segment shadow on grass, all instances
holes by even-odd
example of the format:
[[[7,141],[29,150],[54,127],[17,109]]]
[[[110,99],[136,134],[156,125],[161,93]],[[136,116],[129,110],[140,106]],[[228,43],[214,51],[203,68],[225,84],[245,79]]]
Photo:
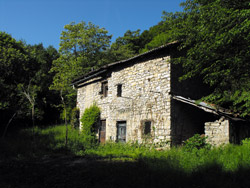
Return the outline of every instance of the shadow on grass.
[[[61,158],[43,161],[15,162],[1,164],[0,187],[21,187],[31,187],[35,188],[50,187],[103,187],[155,187],[166,187],[170,188],[183,187],[197,187],[214,188],[218,187],[222,188],[241,187],[250,187],[250,181],[249,179],[250,169],[240,168],[234,172],[224,172],[220,166],[214,164],[198,169],[194,172],[189,174],[177,169],[171,168],[167,161],[160,161],[160,163],[164,163],[166,166],[160,169],[152,168],[142,160],[134,162],[108,161],[89,159],[76,157],[69,158]]]
[[[250,172],[250,167],[240,167],[236,170],[232,172],[223,170],[222,166],[216,163],[207,164],[204,166],[200,166],[190,172],[185,171],[179,167],[178,163],[175,159],[161,158],[153,158],[140,156],[135,160],[127,161],[115,160],[111,157],[104,158],[88,155],[83,157],[75,156],[72,151],[64,148],[64,137],[59,135],[57,131],[53,130],[42,134],[38,132],[34,135],[26,131],[22,132],[15,136],[8,137],[0,142],[0,188],[23,188],[30,187],[34,188],[55,187],[68,187],[72,188],[85,187],[107,187],[111,188],[124,187],[162,187],[174,188],[189,187],[219,188],[246,187],[250,187],[250,180],[249,176]],[[80,147],[78,143],[76,149]]]

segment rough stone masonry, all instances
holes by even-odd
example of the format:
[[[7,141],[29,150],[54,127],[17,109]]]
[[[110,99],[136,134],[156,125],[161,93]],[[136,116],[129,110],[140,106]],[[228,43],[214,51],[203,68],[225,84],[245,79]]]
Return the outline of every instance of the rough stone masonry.
[[[164,57],[158,58],[137,63],[132,66],[129,66],[119,70],[113,71],[109,77],[103,80],[103,78],[97,77],[88,81],[84,87],[78,88],[77,103],[81,116],[85,109],[94,103],[100,107],[101,111],[101,119],[106,119],[106,140],[117,140],[117,122],[126,122],[126,141],[136,141],[134,140],[142,141],[143,137],[143,122],[151,122],[150,134],[155,142],[164,141],[170,141],[170,102],[171,98],[170,94],[170,56],[166,56]],[[108,91],[106,98],[101,91],[103,82],[107,82]],[[121,96],[117,96],[117,86],[121,87]],[[94,81],[100,79],[103,81]]]

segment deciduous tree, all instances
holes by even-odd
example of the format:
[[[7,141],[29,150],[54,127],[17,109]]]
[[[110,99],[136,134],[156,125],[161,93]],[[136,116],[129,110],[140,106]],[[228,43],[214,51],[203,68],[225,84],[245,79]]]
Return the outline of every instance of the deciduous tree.
[[[27,52],[25,50],[23,43],[17,41],[8,34],[0,31],[0,91],[1,89],[0,96],[0,113],[2,125],[5,125],[13,116],[13,114],[21,114],[23,105],[20,105],[23,98],[19,96],[17,87],[18,83],[25,81],[25,71],[27,67],[26,63],[29,59]]]
[[[50,110],[49,114],[55,114],[56,109],[53,106],[53,102],[57,101],[55,93],[48,90],[48,86],[51,84],[53,75],[48,73],[52,64],[52,61],[58,57],[57,51],[52,47],[44,48],[42,44],[36,45],[27,45],[23,42],[17,41],[8,34],[0,31],[0,90],[1,88],[0,97],[0,119],[2,123],[1,125],[9,125],[14,118],[17,120],[19,125],[23,124],[30,124],[30,118],[32,113],[32,119],[37,118],[43,122],[50,123],[51,117],[48,121],[44,121],[47,110]],[[7,131],[6,127],[4,132]]]
[[[60,93],[61,99],[65,115],[65,119],[66,131],[67,129],[67,110],[69,105],[72,109],[75,105],[76,95],[76,91],[71,88],[70,84],[73,79],[82,75],[92,70],[101,66],[105,63],[105,59],[106,53],[104,53],[109,46],[111,37],[105,29],[90,23],[81,22],[77,24],[73,22],[68,25],[65,25],[64,30],[61,34],[61,39],[59,52],[61,56],[53,62],[53,66],[51,70],[55,75],[53,79],[53,83],[50,88],[61,92]],[[66,146],[67,144],[67,130],[66,132]]]
[[[231,109],[242,116],[248,116],[250,113],[250,48],[250,5],[248,1],[240,0],[242,1],[222,0],[188,0],[182,4],[184,8],[182,19],[174,29],[176,39],[182,42],[181,48],[187,49],[187,55],[177,60],[182,63],[185,73],[181,79],[186,79],[191,78],[197,75],[201,75],[204,82],[214,88],[212,93],[203,99]]]

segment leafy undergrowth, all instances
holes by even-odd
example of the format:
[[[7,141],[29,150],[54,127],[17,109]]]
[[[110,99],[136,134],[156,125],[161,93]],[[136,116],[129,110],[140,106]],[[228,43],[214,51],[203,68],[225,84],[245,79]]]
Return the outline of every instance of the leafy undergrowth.
[[[97,145],[90,149],[85,149],[83,136],[76,130],[69,129],[69,137],[67,149],[65,146],[65,126],[57,126],[42,129],[40,128],[24,130],[14,137],[9,137],[1,141],[0,150],[0,187],[108,187],[160,187],[164,186],[171,187],[250,187],[250,181],[248,177],[250,172],[250,140],[244,140],[242,145],[227,145],[217,148],[205,147],[201,147],[196,144],[192,147],[175,147],[167,150],[157,151],[154,147],[136,143],[107,143],[104,145]]]

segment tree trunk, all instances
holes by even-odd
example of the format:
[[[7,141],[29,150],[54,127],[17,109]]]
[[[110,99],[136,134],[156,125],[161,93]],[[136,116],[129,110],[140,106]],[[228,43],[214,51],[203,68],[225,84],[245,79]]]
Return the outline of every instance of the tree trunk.
[[[67,113],[66,106],[64,103],[65,115],[65,124],[66,128],[65,141],[65,147],[67,147],[68,139],[68,132],[67,119]]]
[[[31,103],[32,107],[31,111],[32,110],[31,116],[32,114],[32,127],[33,141],[34,143],[33,148],[36,149],[36,143],[35,128],[35,101],[34,99]]]
[[[63,96],[62,91],[62,89],[60,93],[62,102],[64,109],[65,115],[64,119],[65,117],[65,125],[66,129],[65,140],[65,146],[67,149],[68,139],[68,133],[67,118],[67,113],[66,106]]]
[[[32,107],[32,124],[34,129],[35,123],[35,116],[34,118],[35,112],[35,106],[33,102]]]
[[[3,140],[7,132],[7,130],[9,126],[9,125],[13,119],[16,115],[18,113],[14,113],[10,120],[9,119],[8,123],[5,128],[4,132],[2,136],[2,138]]]

